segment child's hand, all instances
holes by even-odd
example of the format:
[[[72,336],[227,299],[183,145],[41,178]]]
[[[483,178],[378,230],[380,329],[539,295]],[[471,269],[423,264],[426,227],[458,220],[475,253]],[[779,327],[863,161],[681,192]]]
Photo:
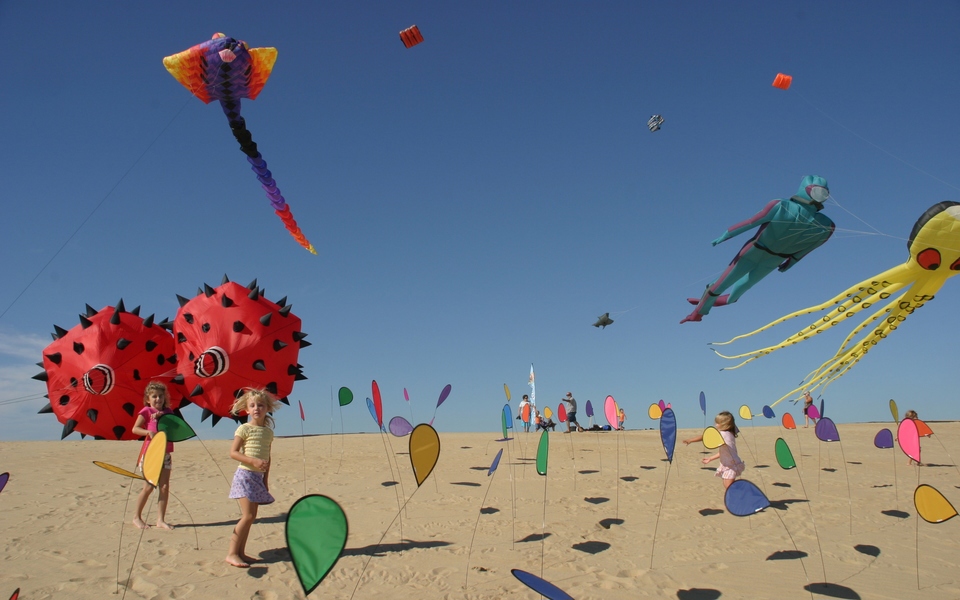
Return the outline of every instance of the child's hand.
[[[713,460],[712,457],[705,457],[703,458],[702,459],[702,463],[706,465],[707,464]]]
[[[261,471],[266,471],[269,465],[269,461],[261,459],[253,459],[253,466]]]
[[[683,444],[688,446],[691,442],[688,440],[683,440]]]

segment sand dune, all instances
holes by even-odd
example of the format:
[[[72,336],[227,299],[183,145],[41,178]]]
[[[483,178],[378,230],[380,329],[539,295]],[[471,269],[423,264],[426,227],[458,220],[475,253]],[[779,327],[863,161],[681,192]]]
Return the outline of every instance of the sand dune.
[[[441,455],[434,473],[417,490],[404,439],[368,434],[277,439],[270,487],[278,502],[262,507],[246,551],[260,560],[246,571],[223,563],[238,507],[227,495],[235,464],[228,458],[228,441],[185,441],[176,446],[168,519],[177,529],[140,531],[129,523],[140,484],[93,466],[94,459],[132,469],[140,442],[0,442],[0,469],[12,477],[0,496],[0,597],[6,598],[19,586],[22,599],[67,598],[247,598],[260,600],[304,597],[284,542],[285,511],[304,493],[323,493],[340,502],[350,522],[349,538],[341,559],[310,597],[418,599],[539,598],[510,574],[514,567],[542,576],[577,599],[644,598],[805,598],[814,597],[890,599],[960,597],[956,565],[960,556],[960,518],[935,525],[917,519],[912,496],[918,482],[932,484],[957,506],[960,502],[960,423],[930,423],[937,435],[923,440],[924,468],[910,467],[901,451],[876,449],[872,437],[884,424],[839,425],[843,445],[817,442],[812,428],[787,431],[774,427],[744,427],[738,446],[748,466],[745,477],[764,489],[774,506],[751,517],[735,517],[724,510],[722,483],[699,463],[703,447],[678,445],[673,466],[666,463],[657,431],[552,434],[547,478],[538,476],[534,465],[539,434],[521,434],[507,445],[496,441],[497,434],[440,432]],[[801,470],[782,471],[773,455],[774,440],[782,435],[799,461]],[[486,472],[499,449],[504,448],[502,463],[492,478]],[[155,494],[143,516],[149,524],[156,520]],[[399,519],[397,506],[409,499]]]

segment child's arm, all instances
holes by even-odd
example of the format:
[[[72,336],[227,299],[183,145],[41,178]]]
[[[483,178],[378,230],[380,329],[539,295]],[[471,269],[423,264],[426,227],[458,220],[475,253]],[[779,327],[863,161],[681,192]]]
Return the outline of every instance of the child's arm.
[[[717,453],[709,457],[706,457],[702,459],[703,464],[707,464],[712,461],[720,458],[720,455],[721,454]]]
[[[696,437],[683,440],[684,445],[688,445],[691,443],[698,442],[702,442],[703,436],[701,435]]]
[[[139,414],[132,429],[132,433],[138,436],[145,436],[151,439],[153,434],[148,430],[144,428],[146,421],[145,417]]]
[[[266,471],[264,472],[263,481],[265,487],[269,492],[269,480],[268,482],[270,467],[268,462],[266,467]]]
[[[244,439],[238,436],[235,436],[230,452],[230,456],[232,459],[259,470],[264,471],[269,467],[269,462],[262,459],[247,456],[240,451],[244,443]]]

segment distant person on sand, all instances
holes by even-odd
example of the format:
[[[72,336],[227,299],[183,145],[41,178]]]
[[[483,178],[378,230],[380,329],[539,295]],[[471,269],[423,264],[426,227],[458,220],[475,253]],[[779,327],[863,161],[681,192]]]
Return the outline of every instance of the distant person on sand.
[[[813,405],[814,401],[809,391],[805,391],[803,396],[804,402],[803,412],[805,424],[804,427],[807,428],[809,424],[809,419],[812,419],[815,426],[817,419],[810,415],[809,414],[809,410]]]
[[[911,419],[916,420],[919,418],[917,412],[913,410],[909,410],[905,412],[904,417],[906,419]],[[918,466],[923,466],[923,464],[919,462],[914,461],[912,458],[908,458],[908,465],[912,465],[916,464]]]
[[[624,409],[621,406],[618,410],[618,430],[624,430],[624,425],[626,417]]]
[[[528,413],[528,420],[523,420],[524,410],[526,407],[529,411],[530,403],[528,395],[524,394],[520,403],[518,413],[517,420],[522,420],[525,432],[530,432],[530,427],[529,412]]]
[[[584,431],[576,419],[577,409],[577,402],[573,397],[571,392],[567,392],[566,397],[561,400],[569,405],[567,412],[567,432],[571,432],[571,425],[576,425],[577,431],[581,432]]]
[[[715,426],[724,441],[724,445],[720,447],[718,453],[702,459],[703,465],[719,458],[720,464],[716,471],[716,476],[722,478],[725,490],[745,471],[745,464],[738,455],[736,445],[736,439],[740,430],[736,427],[733,415],[727,411],[722,411],[715,418]],[[682,441],[686,445],[695,442],[702,442],[704,436],[699,436]]]
[[[539,411],[536,411],[536,430],[544,430],[548,429],[555,430],[556,423],[551,419],[545,419]]]
[[[169,398],[167,388],[162,382],[152,381],[145,388],[143,401],[145,406],[139,413],[132,429],[133,434],[146,437],[138,464],[138,470],[142,470],[143,455],[150,441],[158,431],[158,421],[163,415],[173,413],[169,406]],[[157,506],[158,510],[157,527],[162,529],[173,530],[172,526],[165,521],[165,514],[170,492],[169,483],[172,470],[172,459],[173,443],[167,442],[162,468],[157,487],[159,491]],[[142,513],[147,501],[155,487],[145,480],[143,488],[138,497],[133,524],[142,530],[150,527],[142,520]]]

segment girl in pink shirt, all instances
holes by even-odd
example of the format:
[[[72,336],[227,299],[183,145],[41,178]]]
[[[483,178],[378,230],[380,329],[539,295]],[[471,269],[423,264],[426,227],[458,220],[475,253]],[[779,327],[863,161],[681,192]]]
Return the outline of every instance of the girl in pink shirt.
[[[719,432],[724,442],[717,453],[711,456],[702,458],[702,463],[707,464],[715,460],[720,460],[720,465],[716,471],[716,476],[721,477],[725,490],[745,471],[745,464],[740,458],[737,452],[736,441],[739,431],[735,424],[734,416],[726,410],[718,414],[715,419],[715,427]],[[702,441],[703,435],[697,437],[684,440],[684,444]]]
[[[145,406],[139,413],[132,430],[134,434],[146,437],[141,454],[141,459],[144,450],[158,430],[158,421],[161,416],[172,413],[169,407],[169,398],[166,386],[162,382],[152,381],[147,386],[144,392],[144,402]],[[163,466],[158,483],[158,515],[156,526],[163,529],[172,530],[172,526],[165,521],[165,514],[170,491],[169,484],[172,468],[172,459],[173,443],[167,443]],[[142,520],[142,512],[154,488],[149,482],[144,481],[144,485],[138,497],[135,515],[133,522],[138,528],[146,530],[149,526]]]

